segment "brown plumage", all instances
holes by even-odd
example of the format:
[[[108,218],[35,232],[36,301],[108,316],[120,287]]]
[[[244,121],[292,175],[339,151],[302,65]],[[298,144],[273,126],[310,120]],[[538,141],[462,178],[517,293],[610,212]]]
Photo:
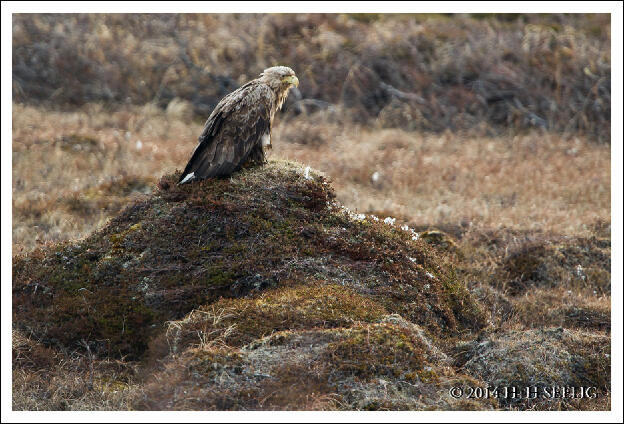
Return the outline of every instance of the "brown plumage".
[[[265,149],[270,148],[271,128],[275,112],[281,108],[291,87],[298,84],[298,80],[293,70],[284,66],[277,66],[266,69],[258,78],[247,83],[223,98],[217,105],[207,120],[197,145],[179,180],[181,184],[205,178],[230,175],[245,165],[263,164],[265,160]]]

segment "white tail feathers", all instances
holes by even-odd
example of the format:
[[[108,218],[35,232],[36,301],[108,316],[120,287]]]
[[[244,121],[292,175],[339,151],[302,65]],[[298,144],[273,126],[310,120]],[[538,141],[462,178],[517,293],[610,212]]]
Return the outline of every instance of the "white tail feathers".
[[[194,172],[191,172],[191,173],[185,176],[184,179],[181,180],[179,184],[184,184],[190,181],[194,178]]]

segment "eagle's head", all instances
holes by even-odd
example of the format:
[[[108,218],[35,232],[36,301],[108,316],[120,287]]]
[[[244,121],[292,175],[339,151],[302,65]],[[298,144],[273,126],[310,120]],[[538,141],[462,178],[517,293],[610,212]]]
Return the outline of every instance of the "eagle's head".
[[[277,93],[286,92],[293,86],[298,86],[299,81],[294,72],[291,68],[284,66],[274,66],[264,70],[260,77],[261,80],[272,88]]]

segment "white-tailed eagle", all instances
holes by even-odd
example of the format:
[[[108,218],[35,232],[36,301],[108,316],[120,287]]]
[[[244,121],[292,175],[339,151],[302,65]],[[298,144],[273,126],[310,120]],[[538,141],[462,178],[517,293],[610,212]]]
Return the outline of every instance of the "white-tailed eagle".
[[[207,120],[199,139],[199,143],[195,149],[179,180],[180,184],[210,177],[227,176],[238,170],[244,165],[262,164],[265,160],[265,150],[271,147],[271,128],[275,112],[281,108],[291,87],[300,83],[292,69],[284,66],[277,66],[266,69],[257,79],[252,80],[226,96],[219,102]]]

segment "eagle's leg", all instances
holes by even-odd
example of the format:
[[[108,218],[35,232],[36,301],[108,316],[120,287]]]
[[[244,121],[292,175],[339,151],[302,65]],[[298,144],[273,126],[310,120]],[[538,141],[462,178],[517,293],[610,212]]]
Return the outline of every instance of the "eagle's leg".
[[[246,161],[245,161],[241,167],[246,168],[263,165],[267,162],[265,156],[264,150],[262,145],[256,145],[251,151],[247,157]]]

